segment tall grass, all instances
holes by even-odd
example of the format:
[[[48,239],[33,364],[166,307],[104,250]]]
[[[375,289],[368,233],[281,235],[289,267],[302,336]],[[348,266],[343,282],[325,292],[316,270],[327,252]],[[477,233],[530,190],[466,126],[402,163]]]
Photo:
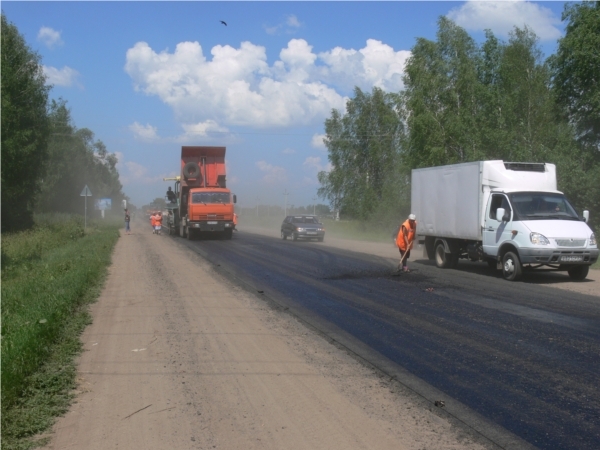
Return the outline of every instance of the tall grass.
[[[14,234],[3,234],[2,239],[2,314],[1,345],[2,371],[1,376],[2,448],[24,448],[28,446],[18,440],[41,430],[26,420],[33,411],[22,411],[28,403],[32,409],[37,407],[29,398],[34,390],[39,395],[42,384],[42,395],[47,403],[48,389],[64,396],[60,391],[68,388],[69,382],[63,386],[43,385],[56,378],[47,365],[57,356],[64,353],[64,345],[72,349],[74,340],[88,321],[81,314],[86,314],[85,305],[94,299],[98,288],[103,281],[113,248],[118,238],[118,228],[121,222],[92,223],[84,233],[83,218],[75,216],[44,215],[36,217],[36,226],[32,230]],[[71,368],[67,378],[73,382],[75,373],[71,359]],[[45,373],[48,377],[40,380],[39,373]],[[62,371],[66,366],[62,364],[57,370]],[[48,420],[37,422],[49,424]]]

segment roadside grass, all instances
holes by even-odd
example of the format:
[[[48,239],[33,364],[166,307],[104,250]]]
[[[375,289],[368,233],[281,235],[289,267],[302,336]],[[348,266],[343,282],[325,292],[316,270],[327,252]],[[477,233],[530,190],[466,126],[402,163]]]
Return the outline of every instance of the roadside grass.
[[[596,263],[591,266],[591,269],[598,270],[600,270],[600,258]]]
[[[34,229],[20,233],[2,235],[2,279],[1,402],[1,445],[3,449],[28,449],[45,444],[45,439],[31,439],[50,428],[56,416],[67,411],[76,383],[75,357],[81,352],[80,334],[91,321],[87,306],[97,299],[111,261],[111,254],[119,235],[120,221],[91,222],[84,233],[83,217],[63,215],[41,215],[35,217],[36,223]]]

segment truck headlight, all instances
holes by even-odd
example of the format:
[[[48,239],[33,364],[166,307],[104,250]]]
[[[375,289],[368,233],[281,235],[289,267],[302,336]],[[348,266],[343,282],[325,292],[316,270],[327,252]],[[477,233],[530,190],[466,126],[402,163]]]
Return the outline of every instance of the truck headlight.
[[[531,233],[530,234],[530,240],[533,244],[538,245],[549,245],[550,243],[548,239],[543,235],[539,233],[533,232]]]
[[[591,236],[590,235],[589,245],[597,245],[597,241],[596,240],[595,235],[593,232]]]

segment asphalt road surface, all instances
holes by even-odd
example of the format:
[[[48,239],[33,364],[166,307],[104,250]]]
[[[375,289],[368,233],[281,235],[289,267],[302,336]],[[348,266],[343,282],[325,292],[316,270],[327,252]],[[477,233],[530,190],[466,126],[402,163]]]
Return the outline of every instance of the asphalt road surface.
[[[210,239],[183,242],[209,260],[219,270],[292,312],[318,331],[422,395],[431,399],[439,397],[448,412],[501,446],[511,448],[511,440],[501,433],[504,428],[539,449],[599,449],[600,444],[600,297],[581,294],[534,283],[510,283],[488,270],[487,265],[461,262],[458,270],[440,270],[426,260],[412,262],[410,274],[394,274],[395,260],[332,247],[316,242],[298,242],[239,231],[230,242]]]

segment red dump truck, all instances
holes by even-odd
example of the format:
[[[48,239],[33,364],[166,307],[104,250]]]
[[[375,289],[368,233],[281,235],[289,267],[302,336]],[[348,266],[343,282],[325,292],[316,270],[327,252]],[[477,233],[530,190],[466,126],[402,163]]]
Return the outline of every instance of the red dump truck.
[[[236,198],[226,186],[225,147],[191,146],[183,146],[181,152],[181,175],[171,180],[175,180],[175,190],[167,193],[167,207],[168,215],[162,223],[168,228],[168,233],[193,239],[202,232],[211,233],[217,233],[225,239],[231,239],[234,227],[234,205]]]

